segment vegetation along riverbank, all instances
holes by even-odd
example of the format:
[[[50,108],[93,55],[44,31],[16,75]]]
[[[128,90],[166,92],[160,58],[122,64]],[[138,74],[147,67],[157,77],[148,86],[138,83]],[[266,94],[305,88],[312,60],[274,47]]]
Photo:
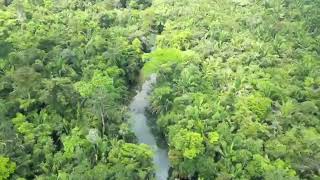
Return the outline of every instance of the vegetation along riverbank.
[[[152,125],[150,136],[153,140],[161,138],[167,145],[168,152],[162,157],[167,157],[170,168],[169,179],[222,180],[244,179],[259,180],[292,180],[296,179],[317,180],[320,176],[320,0],[5,0],[0,2],[0,179],[76,180],[80,179],[105,180],[145,180],[159,179],[154,159],[157,155],[154,148],[143,143],[132,123],[132,105],[135,101],[136,89],[139,83],[148,82],[152,74],[156,74],[157,81],[144,97],[149,104],[143,107],[142,120]],[[145,116],[146,111],[152,118]]]

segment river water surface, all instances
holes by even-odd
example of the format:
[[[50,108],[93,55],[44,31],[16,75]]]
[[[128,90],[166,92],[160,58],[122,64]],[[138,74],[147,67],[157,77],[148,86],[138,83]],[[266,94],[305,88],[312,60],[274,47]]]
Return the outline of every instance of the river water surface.
[[[138,139],[138,142],[149,145],[153,149],[154,153],[154,157],[153,161],[156,168],[156,180],[166,180],[168,176],[169,164],[167,149],[163,149],[157,146],[156,140],[154,136],[151,132],[147,122],[148,120],[145,114],[145,110],[149,105],[149,94],[152,89],[152,85],[156,82],[156,75],[151,75],[150,79],[144,82],[141,89],[134,98],[130,105],[130,110],[132,115],[131,122],[132,131],[134,132]]]

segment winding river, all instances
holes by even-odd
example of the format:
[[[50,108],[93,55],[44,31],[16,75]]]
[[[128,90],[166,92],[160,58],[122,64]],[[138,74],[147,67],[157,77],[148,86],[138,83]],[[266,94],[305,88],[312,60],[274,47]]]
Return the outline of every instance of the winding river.
[[[152,85],[156,82],[156,75],[151,75],[150,79],[144,82],[140,91],[136,95],[130,105],[130,110],[132,115],[131,122],[132,131],[133,131],[138,139],[138,143],[143,143],[149,145],[153,150],[155,152],[153,161],[156,168],[156,180],[166,180],[168,176],[169,164],[167,149],[162,149],[157,145],[156,140],[154,136],[151,132],[147,122],[148,120],[145,114],[145,108],[149,106],[149,94],[152,89]]]

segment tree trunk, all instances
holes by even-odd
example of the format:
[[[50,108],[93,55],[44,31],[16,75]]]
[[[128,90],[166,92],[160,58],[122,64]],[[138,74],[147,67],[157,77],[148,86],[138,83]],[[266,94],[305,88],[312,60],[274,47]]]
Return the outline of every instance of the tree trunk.
[[[102,105],[100,111],[102,126],[102,137],[103,137],[105,130],[105,122],[104,115],[102,107]]]

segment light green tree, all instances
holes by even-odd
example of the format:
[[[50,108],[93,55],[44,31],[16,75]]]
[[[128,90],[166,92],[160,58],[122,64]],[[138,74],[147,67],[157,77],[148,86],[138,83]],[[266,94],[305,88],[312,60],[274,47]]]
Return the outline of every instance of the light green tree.
[[[0,180],[5,180],[9,178],[11,174],[15,171],[16,167],[16,164],[15,163],[10,161],[10,159],[6,157],[0,156]]]

